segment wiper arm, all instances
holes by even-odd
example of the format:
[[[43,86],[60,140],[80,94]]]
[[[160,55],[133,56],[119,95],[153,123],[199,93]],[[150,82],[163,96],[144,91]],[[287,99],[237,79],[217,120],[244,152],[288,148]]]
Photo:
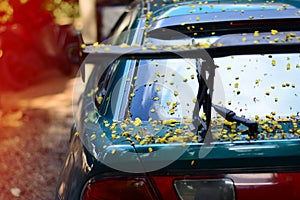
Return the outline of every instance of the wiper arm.
[[[249,136],[254,136],[258,134],[259,132],[258,127],[258,123],[247,119],[239,116],[237,116],[235,112],[224,107],[212,104],[214,105],[212,105],[216,112],[218,113],[227,120],[231,122],[235,122],[240,123],[248,127],[249,131]]]
[[[201,54],[199,51],[199,55],[196,59],[196,65],[197,79],[199,86],[198,85],[197,99],[193,113],[193,123],[195,127],[197,127],[198,134],[202,137],[200,139],[199,137],[199,142],[203,142],[209,131],[209,127],[211,119],[211,103],[214,80],[215,70],[214,72],[215,66],[213,60],[210,56],[209,54],[202,52]],[[199,115],[200,110],[202,108],[204,113],[205,113],[206,118],[205,122]],[[206,141],[210,141],[211,140],[211,136],[209,133],[207,138]],[[195,45],[195,40],[193,39],[191,44]]]
[[[194,127],[190,128],[195,131],[199,134],[200,138],[199,137],[198,142],[202,142],[204,140],[204,136],[205,137],[208,130],[207,124],[206,123],[199,115],[199,104],[200,104],[197,100],[197,102],[194,109],[193,116],[193,120],[192,124]]]

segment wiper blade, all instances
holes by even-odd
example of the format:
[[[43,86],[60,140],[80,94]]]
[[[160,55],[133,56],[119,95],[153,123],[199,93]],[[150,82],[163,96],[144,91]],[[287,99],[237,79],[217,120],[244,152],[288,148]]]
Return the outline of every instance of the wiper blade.
[[[198,127],[198,133],[201,137],[198,142],[203,142],[209,131],[209,126],[211,119],[211,103],[215,71],[215,66],[213,61],[208,54],[200,54],[205,57],[200,57],[196,58],[196,66],[197,78],[199,86],[198,85],[197,99],[193,113],[193,122],[196,127]],[[199,116],[200,108],[202,107],[204,114],[205,112],[206,119],[205,121]],[[210,141],[211,140],[211,136],[209,133],[206,141]],[[192,42],[194,46],[195,40],[193,38]]]
[[[221,106],[212,104],[213,107],[216,111],[218,113],[227,120],[231,122],[235,122],[240,123],[248,127],[249,131],[249,136],[256,136],[259,132],[258,127],[258,123],[247,119],[239,116],[237,116],[235,112],[231,110]]]
[[[191,130],[198,133],[199,137],[198,142],[203,142],[204,139],[208,130],[207,124],[206,123],[199,115],[199,102],[195,104],[195,106],[193,116],[193,121],[192,123],[193,127],[190,127]]]

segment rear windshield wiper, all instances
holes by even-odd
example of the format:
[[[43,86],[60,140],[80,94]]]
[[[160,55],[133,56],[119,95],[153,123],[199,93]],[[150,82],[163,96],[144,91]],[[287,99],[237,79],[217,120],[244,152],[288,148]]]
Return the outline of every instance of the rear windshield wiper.
[[[203,142],[209,130],[209,126],[211,119],[211,103],[215,71],[215,66],[213,61],[209,56],[208,54],[202,54],[202,55],[204,59],[200,58],[196,58],[196,63],[197,78],[199,86],[198,87],[197,98],[197,102],[195,103],[195,107],[193,111],[193,122],[195,127],[198,127],[198,133],[200,137],[198,142]],[[199,115],[199,113],[201,108],[202,108],[206,118],[205,122]],[[209,134],[207,140],[205,141],[211,140],[211,138]],[[193,38],[192,42],[194,46],[195,40]]]
[[[218,105],[212,104],[212,106],[215,110],[218,113],[227,120],[231,122],[235,122],[240,123],[248,127],[248,131],[249,131],[248,135],[251,136],[256,137],[259,132],[258,127],[258,123],[245,118],[239,116],[233,111],[224,107]]]

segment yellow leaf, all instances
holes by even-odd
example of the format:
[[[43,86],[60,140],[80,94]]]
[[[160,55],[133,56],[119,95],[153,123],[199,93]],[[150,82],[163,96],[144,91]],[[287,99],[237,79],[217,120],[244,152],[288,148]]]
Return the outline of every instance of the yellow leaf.
[[[192,167],[194,165],[195,161],[193,159],[191,162]]]
[[[277,30],[273,30],[272,28],[271,33],[273,35],[275,35],[279,32]]]

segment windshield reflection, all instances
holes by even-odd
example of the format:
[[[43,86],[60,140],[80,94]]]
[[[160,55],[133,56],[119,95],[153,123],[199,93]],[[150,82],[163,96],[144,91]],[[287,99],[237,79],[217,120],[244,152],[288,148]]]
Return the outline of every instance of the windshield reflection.
[[[254,118],[254,116],[265,117],[269,115],[273,115],[277,118],[285,118],[294,115],[298,116],[300,109],[299,98],[300,90],[296,87],[300,85],[299,72],[300,68],[299,67],[300,59],[299,54],[275,54],[271,55],[250,55],[234,56],[215,59],[215,64],[219,66],[216,70],[220,73],[225,93],[225,102],[222,102],[223,105],[237,113],[237,115],[244,116],[247,118]]]

